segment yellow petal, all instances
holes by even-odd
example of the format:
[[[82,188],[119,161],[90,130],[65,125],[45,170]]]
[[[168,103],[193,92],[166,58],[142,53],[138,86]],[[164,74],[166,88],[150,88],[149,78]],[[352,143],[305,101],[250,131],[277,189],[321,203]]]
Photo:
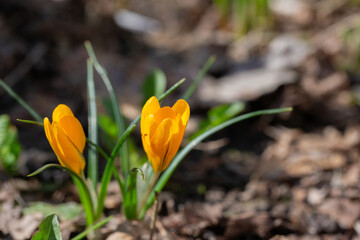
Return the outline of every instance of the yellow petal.
[[[152,136],[159,126],[163,120],[168,119],[166,118],[175,119],[176,117],[176,115],[174,111],[169,107],[162,107],[164,108],[160,108],[153,116],[154,116],[150,125],[149,133],[150,137]]]
[[[174,112],[175,112],[181,116],[181,120],[183,125],[186,126],[190,115],[190,109],[188,104],[185,100],[181,99],[179,99],[173,106],[172,108]]]
[[[161,108],[154,113],[155,119],[157,121],[162,121],[162,120],[167,118],[171,118],[175,119],[176,115],[176,114],[173,110],[173,109],[167,106],[162,108]]]
[[[66,116],[74,116],[70,108],[67,106],[63,104],[59,104],[54,110],[52,116],[52,121],[54,122],[61,121],[59,120]]]
[[[164,168],[165,170],[176,154],[179,148],[183,138],[185,128],[184,128],[180,122],[181,122],[180,117],[178,119],[173,122],[175,122],[172,128],[173,133],[169,142],[169,147],[168,152],[165,159],[164,160],[165,164],[165,168]]]
[[[56,123],[53,124],[59,124],[66,135],[70,140],[77,148],[80,153],[83,153],[84,147],[85,147],[86,139],[84,131],[82,126],[78,119],[73,116],[64,116]]]
[[[57,141],[55,137],[55,134],[53,130],[53,126],[50,123],[49,119],[47,117],[45,118],[44,119],[44,128],[46,136],[54,152],[58,158],[60,164],[64,166],[63,162],[62,161],[60,149],[58,147]]]
[[[160,109],[160,106],[158,101],[156,97],[152,97],[144,104],[141,115],[141,120],[140,125],[142,130],[143,128],[144,122],[144,118],[145,120],[149,114],[153,114]]]
[[[57,145],[61,153],[59,156],[61,159],[60,163],[66,167],[70,169],[79,175],[81,175],[81,173],[84,169],[85,165],[85,161],[82,154],[79,151],[66,135],[62,129],[60,125],[55,125],[54,128],[57,131],[54,131]]]
[[[169,140],[170,140],[171,132],[170,130],[172,125],[172,119],[167,118],[161,122],[154,132],[150,137],[151,146],[153,150],[160,158],[164,158],[167,151]]]

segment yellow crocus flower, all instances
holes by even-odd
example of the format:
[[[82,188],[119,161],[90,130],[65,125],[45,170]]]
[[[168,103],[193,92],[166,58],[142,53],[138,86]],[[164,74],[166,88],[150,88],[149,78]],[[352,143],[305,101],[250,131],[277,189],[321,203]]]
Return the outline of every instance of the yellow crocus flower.
[[[181,143],[190,114],[190,109],[188,103],[182,99],[178,100],[172,107],[168,107],[168,106],[161,108],[156,97],[151,97],[145,104],[142,110],[141,117],[141,133],[143,146],[154,171],[160,173],[166,169],[177,152]]]
[[[52,116],[52,124],[46,116],[43,122],[46,136],[61,165],[68,168],[80,176],[82,175],[85,166],[85,162],[84,158],[82,154],[85,146],[86,139],[84,131],[82,126],[78,119],[74,115],[69,107],[63,104],[59,104],[54,110]]]

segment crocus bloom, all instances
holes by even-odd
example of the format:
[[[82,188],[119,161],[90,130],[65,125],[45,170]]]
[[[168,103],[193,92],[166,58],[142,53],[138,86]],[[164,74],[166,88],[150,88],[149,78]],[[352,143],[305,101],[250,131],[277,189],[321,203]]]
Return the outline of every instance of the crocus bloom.
[[[82,126],[78,119],[75,117],[70,108],[63,104],[59,104],[54,110],[52,116],[52,122],[51,124],[48,118],[44,118],[44,128],[46,136],[61,165],[68,168],[80,176],[83,171],[85,166],[85,162],[84,158],[82,154],[85,146],[86,139],[84,131]]]
[[[156,97],[151,97],[145,104],[142,110],[141,119],[141,131],[143,146],[152,167],[155,172],[161,172],[166,169],[177,152],[181,143],[190,114],[190,109],[188,103],[184,100],[180,99],[171,107],[168,106],[161,108]]]

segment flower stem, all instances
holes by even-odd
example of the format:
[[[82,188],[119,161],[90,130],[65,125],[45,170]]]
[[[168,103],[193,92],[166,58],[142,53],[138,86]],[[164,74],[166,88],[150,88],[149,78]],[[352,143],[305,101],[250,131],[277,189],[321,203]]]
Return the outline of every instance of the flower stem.
[[[149,179],[149,184],[147,185],[145,194],[142,196],[140,204],[139,203],[138,208],[137,215],[139,216],[145,206],[148,199],[160,175],[160,172],[155,172],[155,170],[153,176],[152,174],[150,181]]]

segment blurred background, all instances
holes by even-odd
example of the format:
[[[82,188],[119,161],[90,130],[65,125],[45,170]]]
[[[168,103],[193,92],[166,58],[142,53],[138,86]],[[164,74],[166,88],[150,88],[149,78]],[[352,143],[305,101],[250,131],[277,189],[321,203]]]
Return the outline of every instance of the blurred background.
[[[186,82],[164,101],[164,105],[172,105],[189,87],[201,69],[212,55],[216,59],[190,100],[191,116],[184,143],[208,128],[239,114],[261,109],[293,107],[293,112],[247,120],[224,130],[202,143],[183,160],[162,194],[157,239],[360,239],[360,154],[359,150],[360,136],[359,108],[360,94],[360,0],[95,0],[0,0],[0,77],[30,105],[43,116],[50,116],[54,108],[61,103],[68,104],[87,130],[86,58],[85,40],[91,41],[100,63],[105,67],[114,86],[123,112],[128,122],[137,116],[146,97],[146,83],[155,76],[164,80],[168,88],[185,76]],[[0,239],[29,239],[41,221],[36,209],[41,202],[55,204],[79,201],[68,175],[58,170],[47,170],[36,178],[28,179],[26,175],[47,163],[57,162],[41,128],[17,122],[16,119],[32,119],[30,115],[0,87]],[[119,212],[121,201],[119,190],[115,183],[110,189],[105,212],[117,216],[102,230],[109,239],[117,234],[124,234],[131,239],[144,239],[149,230],[146,224],[127,223]],[[97,74],[95,80],[102,141],[105,149],[112,144],[117,135],[107,109],[107,90]],[[79,220],[78,211],[69,218],[60,216],[62,230],[65,240],[79,231],[85,224]],[[141,146],[140,133],[137,128],[131,143],[134,166],[146,160]]]

